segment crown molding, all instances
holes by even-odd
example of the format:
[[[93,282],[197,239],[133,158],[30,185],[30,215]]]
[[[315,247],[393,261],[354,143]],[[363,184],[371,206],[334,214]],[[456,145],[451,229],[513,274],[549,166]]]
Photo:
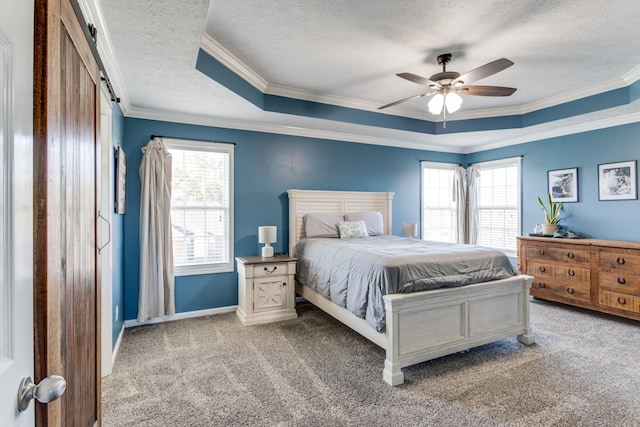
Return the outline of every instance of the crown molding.
[[[636,82],[636,81],[640,79],[640,65],[635,68],[626,74],[625,74],[623,78],[625,81],[626,85],[629,85]]]
[[[267,90],[268,82],[252,69],[245,64],[206,33],[204,33],[202,38],[200,47],[207,53],[220,62],[233,72],[242,78],[257,89],[264,93]]]
[[[96,47],[116,94],[120,99],[120,107],[124,114],[131,108],[130,100],[117,58],[109,34],[108,27],[100,6],[97,0],[78,0],[78,2],[87,22],[93,23],[98,30]]]
[[[464,153],[463,149],[456,147],[446,147],[441,144],[436,144],[425,140],[424,142],[403,141],[399,138],[390,138],[369,136],[356,133],[330,131],[315,129],[233,119],[212,117],[188,114],[171,111],[132,107],[126,117],[190,124],[215,127],[228,129],[259,132],[319,139],[333,140],[338,141],[424,150],[452,153]],[[424,134],[424,138],[438,138],[431,135]]]

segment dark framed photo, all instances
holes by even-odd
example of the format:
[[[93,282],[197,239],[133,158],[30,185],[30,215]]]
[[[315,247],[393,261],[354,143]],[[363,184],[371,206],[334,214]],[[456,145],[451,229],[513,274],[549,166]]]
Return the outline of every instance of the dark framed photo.
[[[551,195],[552,201],[565,203],[568,202],[578,202],[578,168],[571,168],[569,169],[552,170],[548,171],[548,193]]]
[[[126,209],[126,197],[125,193],[126,183],[126,156],[121,147],[117,147],[115,154],[116,159],[115,188],[115,213],[120,214],[124,214]]]
[[[613,163],[599,164],[598,169],[599,200],[630,200],[637,199],[637,160],[627,161]]]

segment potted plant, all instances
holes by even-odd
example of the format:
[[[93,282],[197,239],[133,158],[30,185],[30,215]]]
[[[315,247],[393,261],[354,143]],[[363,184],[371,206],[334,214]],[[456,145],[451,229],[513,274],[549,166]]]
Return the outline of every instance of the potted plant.
[[[545,234],[553,234],[559,227],[559,223],[561,219],[560,214],[562,207],[562,202],[553,202],[550,192],[547,196],[547,201],[548,205],[545,204],[542,199],[538,196],[537,200],[542,210],[545,217],[545,224],[542,225],[542,232]]]

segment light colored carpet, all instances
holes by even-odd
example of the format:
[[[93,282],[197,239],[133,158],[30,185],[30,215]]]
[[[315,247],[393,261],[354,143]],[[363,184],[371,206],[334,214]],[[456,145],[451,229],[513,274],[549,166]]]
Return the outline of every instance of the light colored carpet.
[[[382,381],[384,351],[309,304],[298,308],[299,319],[244,328],[232,313],[127,329],[113,373],[103,380],[103,426],[640,426],[640,323],[543,302],[532,301],[531,316],[537,344],[527,347],[512,338],[403,369],[406,384],[392,388]]]

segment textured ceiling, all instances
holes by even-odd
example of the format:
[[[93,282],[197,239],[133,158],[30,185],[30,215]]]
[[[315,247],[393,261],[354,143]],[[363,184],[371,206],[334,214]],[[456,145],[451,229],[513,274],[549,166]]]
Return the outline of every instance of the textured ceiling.
[[[385,143],[401,141],[400,145],[465,152],[491,144],[522,142],[533,135],[562,133],[580,123],[613,122],[626,115],[633,121],[640,110],[637,104],[523,129],[435,136],[273,113],[264,112],[193,68],[203,39],[211,39],[245,68],[266,82],[270,93],[302,93],[301,97],[342,100],[348,105],[360,105],[371,111],[384,104],[422,92],[422,87],[394,76],[400,72],[409,72],[427,77],[441,70],[435,59],[440,53],[453,52],[453,60],[448,69],[462,73],[504,56],[516,64],[477,83],[519,88],[511,97],[464,97],[462,108],[454,117],[460,119],[522,113],[630,84],[637,79],[640,56],[640,6],[632,0],[512,1],[322,0],[246,0],[242,1],[172,0],[98,0],[105,18],[109,36],[127,93],[129,115],[148,116],[240,128],[279,129],[285,133],[299,134],[324,132],[326,137],[337,139],[350,135],[351,140]],[[389,109],[384,113],[437,120],[425,112],[427,99],[417,99]]]

